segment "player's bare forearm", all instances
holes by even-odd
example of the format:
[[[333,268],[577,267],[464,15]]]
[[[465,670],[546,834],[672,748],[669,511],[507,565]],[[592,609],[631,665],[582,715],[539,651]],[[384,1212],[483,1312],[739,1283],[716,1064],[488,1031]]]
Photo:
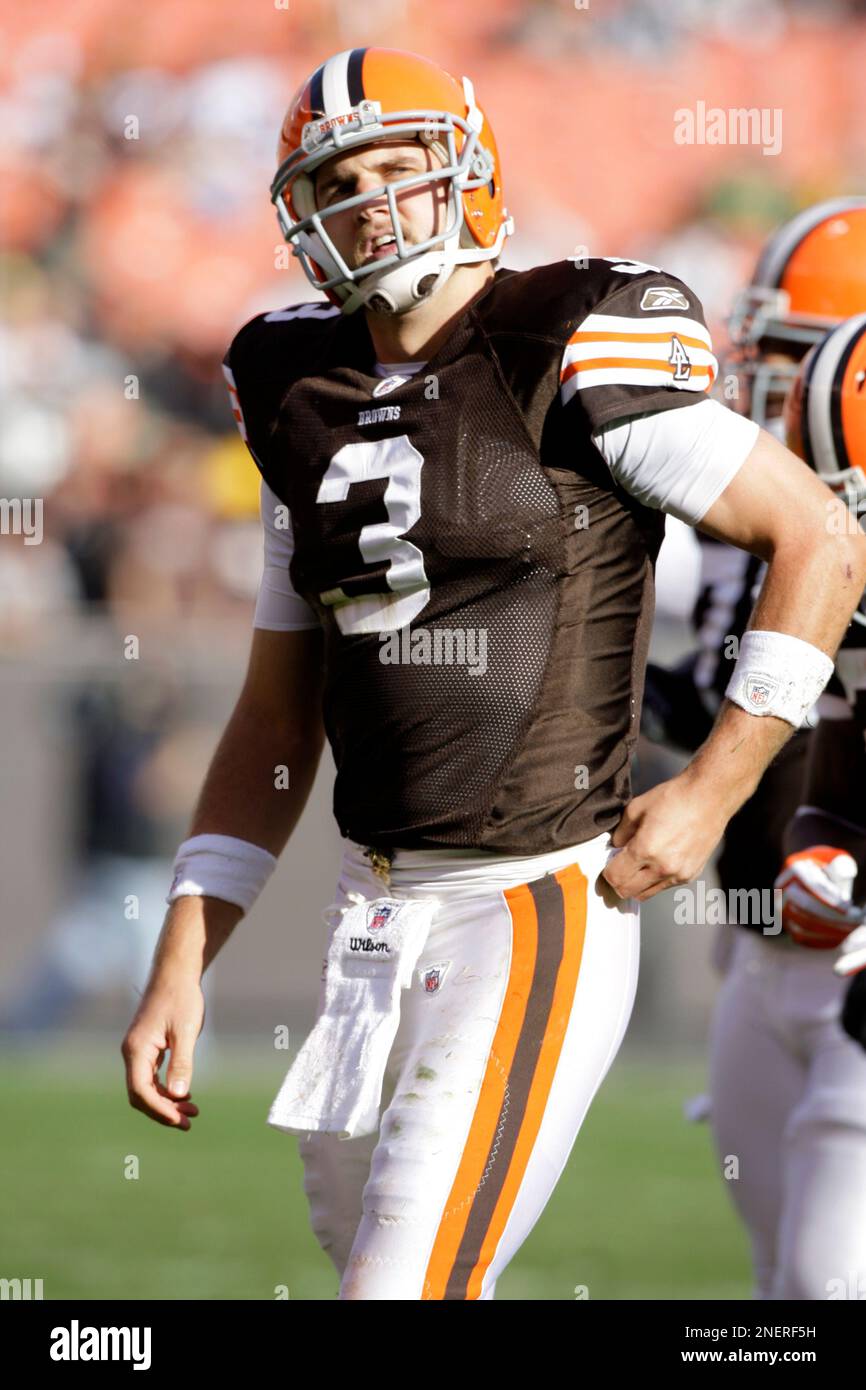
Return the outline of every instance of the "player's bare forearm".
[[[278,858],[303,812],[312,786],[325,739],[314,690],[310,692],[311,711],[294,723],[282,718],[277,724],[257,707],[239,702],[226,727],[207,773],[190,826],[189,835],[212,833],[234,836],[262,846]]]
[[[711,535],[762,556],[768,563],[768,570],[749,627],[787,633],[833,657],[866,585],[866,535],[851,526],[847,510],[809,468],[762,430],[757,443],[735,477],[707,512],[700,526]],[[769,763],[793,733],[793,724],[769,714],[757,716],[725,700],[710,735],[681,774],[629,803],[614,834],[613,846],[621,851],[605,869],[604,876],[619,895],[644,900],[676,884],[690,881],[701,872],[733,813],[751,796]]]
[[[218,898],[190,895],[176,899],[170,906],[154,954],[147,990],[154,988],[161,981],[182,976],[200,980],[205,971],[228,939],[243,914],[239,906]]]
[[[190,828],[190,834],[211,833],[230,835],[259,844],[278,858],[306,806],[322,750],[323,736],[318,718],[305,720],[295,731],[263,721],[260,713],[239,703],[228,723],[209,767]],[[227,940],[242,915],[240,906],[204,895],[178,898],[171,906],[154,956],[153,975],[162,977],[179,972],[199,978]]]
[[[698,528],[709,535],[759,556],[768,562],[768,570],[749,627],[787,632],[834,655],[866,585],[866,534],[853,524],[849,511],[812,470],[763,429],[753,449],[733,480],[707,511]]]
[[[697,751],[681,775],[695,797],[704,800],[707,807],[716,807],[717,819],[726,823],[753,793],[768,765],[795,731],[790,723],[771,715],[757,717],[724,699],[709,737]]]
[[[230,835],[260,845],[278,858],[305,807],[323,748],[324,732],[321,707],[323,678],[321,632],[281,633],[258,629],[254,633],[245,683],[208,769],[189,830],[189,836],[206,833]]]
[[[834,656],[866,585],[866,536],[837,536],[822,530],[804,535],[796,525],[789,531],[783,530],[769,558],[768,570],[749,623],[751,629],[786,632]],[[771,715],[756,716],[724,700],[712,732],[693,758],[687,769],[697,792],[727,810],[727,821],[753,792],[771,761],[794,732],[794,725]]]
[[[770,557],[767,573],[749,623],[751,629],[786,632],[834,656],[866,584],[866,541],[819,532],[805,538],[796,529],[777,544]],[[689,764],[690,776],[697,790],[727,810],[728,820],[755,789],[769,764],[794,732],[794,725],[771,715],[758,717],[724,700],[712,732]]]
[[[212,759],[189,831],[230,835],[256,843],[278,857],[302,813],[312,785],[324,741],[321,713],[321,634],[255,632],[245,685]],[[190,1096],[194,1049],[205,1016],[201,977],[243,915],[241,907],[213,896],[181,896],[169,908],[156,949],[146,990],[122,1044],[130,1104],[160,1124],[187,1130],[198,1111]],[[157,1075],[165,1055],[171,1054],[164,1084]]]
[[[257,844],[278,858],[302,813],[312,786],[324,742],[321,706],[322,676],[321,633],[304,631],[285,633],[255,629],[243,688],[210,763],[189,829],[189,836],[208,833],[231,836]],[[200,977],[242,916],[240,907],[217,898],[191,896],[177,899],[169,912],[154,959],[154,977],[179,974]]]

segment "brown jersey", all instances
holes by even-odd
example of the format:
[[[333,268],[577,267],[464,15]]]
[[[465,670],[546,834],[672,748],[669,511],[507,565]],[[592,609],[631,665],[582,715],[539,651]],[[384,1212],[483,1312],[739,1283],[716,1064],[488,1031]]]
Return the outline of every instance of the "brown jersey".
[[[294,535],[290,581],[319,615],[325,634],[324,721],[337,768],[334,809],[342,835],[376,848],[460,847],[522,855],[580,843],[615,825],[630,794],[629,763],[637,732],[653,604],[653,571],[665,518],[617,485],[590,436],[610,421],[699,402],[711,378],[692,345],[704,327],[700,304],[680,281],[634,262],[560,262],[523,272],[500,269],[455,321],[446,342],[414,377],[381,380],[364,313],[345,316],[322,301],[259,315],[238,331],[225,357],[238,423],[262,476],[288,510]]]

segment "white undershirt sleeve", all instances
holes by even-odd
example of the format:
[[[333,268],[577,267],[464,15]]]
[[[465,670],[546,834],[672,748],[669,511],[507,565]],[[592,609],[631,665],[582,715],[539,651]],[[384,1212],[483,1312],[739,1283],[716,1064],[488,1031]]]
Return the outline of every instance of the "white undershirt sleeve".
[[[264,533],[264,566],[255,608],[254,627],[278,631],[291,631],[317,628],[320,624],[314,609],[293,589],[288,570],[294,547],[291,519],[287,509],[263,479],[260,494],[260,510]],[[277,517],[287,520],[287,525],[277,524]]]
[[[690,525],[697,524],[734,476],[756,443],[760,426],[713,400],[707,399],[686,408],[673,409],[640,416],[604,428],[591,436],[618,483],[645,505],[668,512]]]

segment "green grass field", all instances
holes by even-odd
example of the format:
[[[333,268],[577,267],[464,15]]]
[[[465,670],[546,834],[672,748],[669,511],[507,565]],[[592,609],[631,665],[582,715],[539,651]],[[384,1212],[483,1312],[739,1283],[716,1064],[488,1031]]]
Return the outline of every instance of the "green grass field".
[[[275,1286],[286,1285],[292,1300],[334,1299],[338,1288],[336,1273],[309,1230],[296,1139],[268,1128],[264,1118],[280,1080],[222,1058],[193,1091],[202,1112],[189,1134],[177,1133],[151,1123],[127,1106],[120,1056],[114,1066],[109,1046],[99,1060],[22,1055],[0,1063],[0,1094],[6,1150],[0,1202],[3,1277],[43,1278],[45,1299],[273,1299]],[[586,1120],[562,1179],[536,1227],[497,1284],[497,1300],[572,1300],[577,1285],[587,1285],[590,1299],[748,1299],[750,1288],[747,1244],[716,1171],[708,1126],[684,1121],[681,1102],[703,1085],[700,1067],[638,1063],[622,1058],[614,1067]],[[138,1162],[138,1179],[124,1176],[131,1157]]]

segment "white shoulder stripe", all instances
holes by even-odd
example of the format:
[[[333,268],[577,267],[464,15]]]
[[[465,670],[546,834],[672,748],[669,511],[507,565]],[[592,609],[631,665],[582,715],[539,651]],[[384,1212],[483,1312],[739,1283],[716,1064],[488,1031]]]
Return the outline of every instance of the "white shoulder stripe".
[[[662,341],[656,342],[637,341],[632,339],[611,341],[595,339],[585,342],[569,345],[564,353],[562,364],[563,369],[574,363],[603,359],[636,359],[641,361],[656,360],[663,362],[671,361],[673,339],[676,335],[665,335]],[[712,367],[715,375],[717,361],[713,353],[706,347],[696,347],[690,344],[684,350],[692,364]]]
[[[566,405],[578,390],[586,390],[601,386],[643,386],[659,388],[670,388],[699,392],[707,390],[713,382],[713,375],[708,368],[698,369],[691,374],[688,379],[674,380],[673,370],[642,368],[614,367],[592,369],[576,373],[562,384],[560,391],[562,404]]]

